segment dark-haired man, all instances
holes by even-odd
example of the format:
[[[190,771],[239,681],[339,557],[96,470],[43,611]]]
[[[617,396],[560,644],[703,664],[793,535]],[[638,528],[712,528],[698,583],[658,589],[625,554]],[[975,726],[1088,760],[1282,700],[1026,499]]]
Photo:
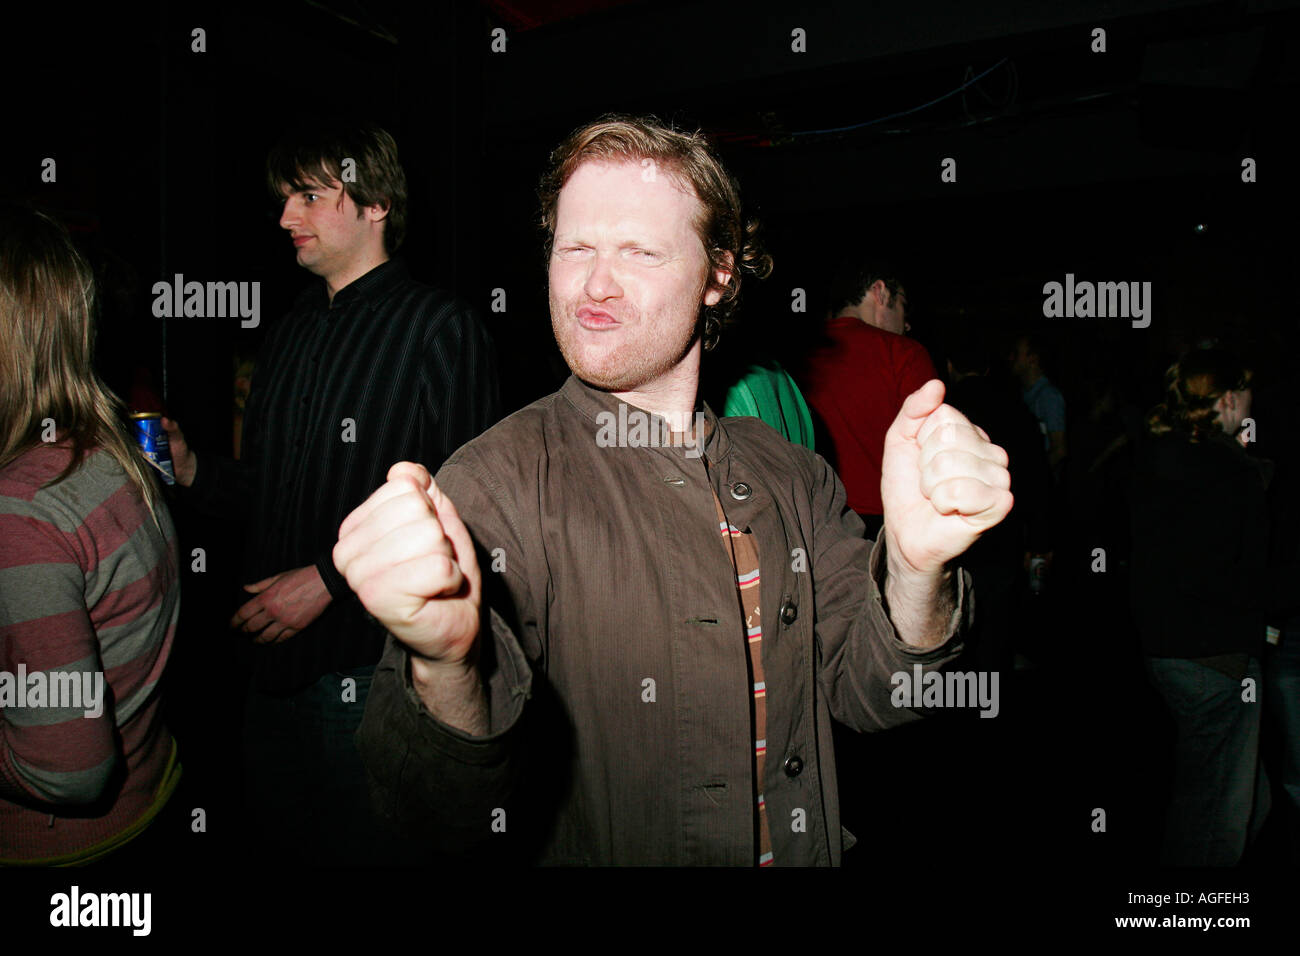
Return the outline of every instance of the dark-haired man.
[[[824,341],[807,357],[801,384],[826,439],[818,445],[845,485],[849,506],[862,517],[869,535],[877,534],[884,521],[880,487],[885,435],[907,396],[937,375],[925,347],[903,334],[910,328],[906,320],[907,296],[894,265],[857,256],[846,259],[831,284],[831,308],[824,327]]]
[[[392,136],[376,126],[338,127],[291,133],[268,156],[267,184],[284,205],[280,220],[302,266],[318,277],[271,332],[260,357],[247,404],[240,461],[191,452],[176,426],[169,429],[178,482],[209,511],[242,510],[248,517],[244,571],[250,595],[230,624],[255,637],[254,678],[246,714],[248,805],[272,847],[321,862],[376,862],[386,859],[369,821],[364,775],[353,742],[385,635],[356,600],[330,558],[339,522],[384,481],[388,463],[407,458],[435,466],[498,418],[498,392],[493,347],[480,321],[456,298],[411,279],[403,262],[393,258],[405,230],[406,181]]]
[[[909,398],[888,436],[885,466],[886,525],[873,547],[827,464],[756,418],[719,418],[697,400],[702,336],[716,334],[745,274],[762,275],[771,263],[747,236],[736,185],[702,139],[643,120],[610,117],[576,131],[556,152],[542,190],[553,332],[573,374],[559,391],[514,414],[446,461],[433,484],[428,471],[406,461],[342,526],[334,558],[363,603],[392,633],[357,740],[376,781],[379,806],[430,849],[517,850],[526,860],[584,864],[832,865],[844,849],[830,736],[831,716],[864,731],[915,719],[915,711],[891,700],[891,674],[933,670],[954,656],[969,603],[962,577],[948,562],[1011,508],[1005,454],[942,401],[942,383],[931,382]]]

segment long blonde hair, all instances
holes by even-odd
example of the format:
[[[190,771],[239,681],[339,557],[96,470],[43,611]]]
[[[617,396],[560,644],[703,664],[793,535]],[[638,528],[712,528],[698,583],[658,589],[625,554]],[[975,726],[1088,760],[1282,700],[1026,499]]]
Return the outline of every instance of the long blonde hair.
[[[121,402],[94,373],[94,285],[92,272],[63,227],[44,213],[17,204],[0,203],[0,468],[42,442],[47,420],[53,420],[57,436],[72,441],[73,455],[67,467],[47,487],[65,479],[78,468],[89,451],[100,447],[117,461],[157,519],[158,491],[144,459],[120,420]]]

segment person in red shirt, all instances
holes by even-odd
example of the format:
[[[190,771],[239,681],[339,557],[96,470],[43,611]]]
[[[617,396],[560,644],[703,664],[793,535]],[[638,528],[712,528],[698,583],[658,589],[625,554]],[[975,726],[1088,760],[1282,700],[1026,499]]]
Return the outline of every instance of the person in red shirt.
[[[846,488],[848,505],[866,521],[869,536],[876,537],[882,525],[881,472],[885,434],[907,396],[937,375],[926,348],[903,334],[911,328],[906,320],[907,296],[896,270],[887,263],[855,259],[841,268],[832,286],[831,305],[822,340],[807,359],[800,383],[820,430],[816,447],[836,470]]]

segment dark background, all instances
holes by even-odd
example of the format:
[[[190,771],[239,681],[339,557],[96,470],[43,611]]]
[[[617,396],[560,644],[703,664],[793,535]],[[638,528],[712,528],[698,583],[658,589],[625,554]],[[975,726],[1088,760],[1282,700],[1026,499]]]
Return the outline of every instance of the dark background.
[[[1211,337],[1245,351],[1258,369],[1259,454],[1285,457],[1295,438],[1294,402],[1288,395],[1297,339],[1295,113],[1300,74],[1300,2],[1170,0],[965,3],[710,4],[600,0],[399,3],[267,2],[124,5],[91,11],[51,4],[14,15],[7,25],[0,197],[33,201],[68,223],[100,275],[102,374],[125,395],[142,364],[196,448],[229,450],[233,359],[250,355],[306,282],[263,184],[264,156],[283,128],[305,117],[347,115],[376,119],[396,135],[411,185],[410,229],[404,252],[416,277],[453,290],[480,311],[498,343],[507,408],[514,409],[556,388],[566,371],[551,338],[535,189],[549,152],[572,128],[606,111],[648,112],[712,134],[764,228],[777,268],[769,281],[746,286],[742,316],[779,357],[808,337],[836,259],[851,244],[867,244],[905,262],[912,333],[941,359],[945,327],[975,323],[991,340],[1030,324],[1048,337],[1047,372],[1079,415],[1099,381],[1112,381],[1136,408],[1156,400],[1162,371],[1179,349]],[[1058,606],[1040,622],[1037,670],[1006,720],[903,730],[874,744],[873,758],[845,787],[846,819],[862,839],[844,886],[895,888],[903,867],[919,867],[928,888],[990,911],[1011,906],[1003,928],[1050,914],[1055,887],[1083,887],[1058,901],[1079,919],[1105,922],[1131,890],[1238,887],[1286,859],[1284,823],[1231,880],[1185,886],[1150,870],[1167,779],[1167,726],[1136,665],[1120,579],[1082,608]],[[178,832],[193,873],[222,885],[245,885],[237,854],[235,751],[240,649],[225,630],[234,552],[224,530],[184,516],[182,548],[209,546],[209,576],[189,575],[172,681],[189,805],[208,808],[207,836]],[[262,327],[242,330],[237,319],[153,319],[151,285],[180,272],[188,279],[262,282]],[[1044,282],[1077,280],[1152,281],[1154,318],[1147,330],[1120,319],[1042,319]],[[1092,808],[1108,808],[1108,832],[1090,831]],[[957,159],[957,182],[940,182],[943,158]],[[1242,158],[1257,160],[1257,183],[1241,182]],[[40,181],[43,158],[57,159],[57,182]],[[1106,29],[1106,53],[1090,52],[1094,27]],[[791,312],[793,289],[806,290],[808,312]],[[206,30],[206,53],[191,52],[193,28]],[[807,53],[791,51],[793,29],[806,30]],[[495,288],[507,293],[506,312],[489,311]],[[493,29],[505,30],[506,52],[491,52]],[[162,893],[166,878],[140,877]]]

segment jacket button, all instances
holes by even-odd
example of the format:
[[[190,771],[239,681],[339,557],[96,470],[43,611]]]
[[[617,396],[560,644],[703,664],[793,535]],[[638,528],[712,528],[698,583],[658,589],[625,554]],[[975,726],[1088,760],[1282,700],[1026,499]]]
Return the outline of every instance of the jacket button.
[[[731,493],[734,499],[739,500],[744,500],[749,498],[753,492],[747,483],[742,482],[738,482],[731,486]]]
[[[784,763],[784,770],[787,776],[792,778],[796,777],[802,772],[803,766],[803,762],[800,757],[793,755],[786,759]]]
[[[782,621],[787,625],[793,624],[797,618],[798,614],[797,606],[792,601],[786,601],[781,607],[779,613]]]

